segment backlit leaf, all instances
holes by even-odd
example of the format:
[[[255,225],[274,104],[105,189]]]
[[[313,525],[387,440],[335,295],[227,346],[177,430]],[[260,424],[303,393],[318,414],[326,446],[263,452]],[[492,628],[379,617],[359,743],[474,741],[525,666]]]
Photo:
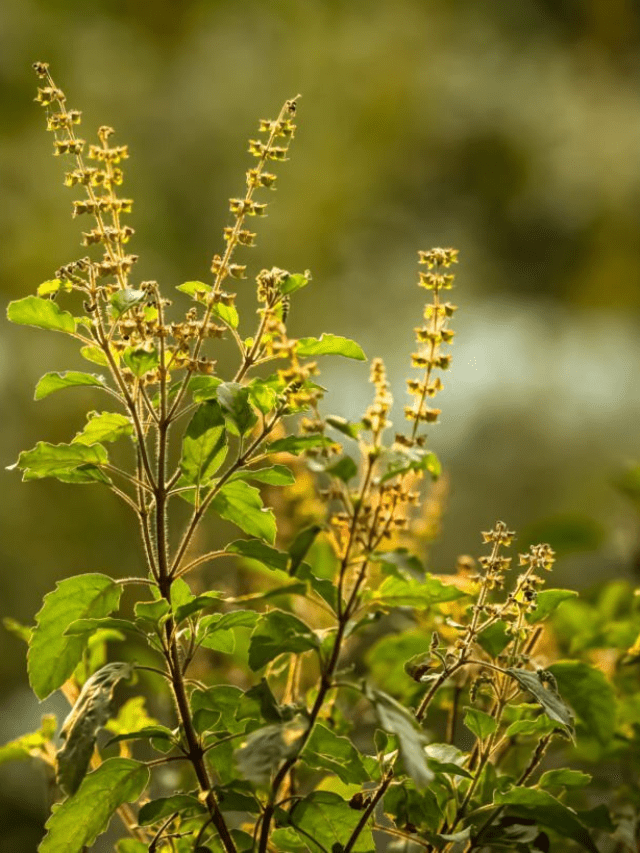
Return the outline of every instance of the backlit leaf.
[[[147,350],[143,347],[134,348],[128,347],[122,354],[122,360],[125,365],[138,379],[147,373],[156,369],[159,364],[159,355],[156,349]]]
[[[85,446],[80,444],[61,444],[55,445],[44,442],[40,442],[32,449],[21,453],[17,462],[9,469],[18,468],[23,471],[23,481],[53,477],[67,483],[87,483],[96,482],[111,483],[110,478],[97,466],[108,463],[108,457],[105,448],[100,445]]]
[[[32,633],[28,658],[28,668],[31,687],[40,699],[44,699],[67,680],[80,660],[87,641],[83,636],[66,636],[64,632],[71,623],[81,618],[104,617],[117,609],[123,587],[107,576],[98,573],[80,575],[58,582],[56,589],[44,596],[43,606],[36,616],[36,625]]]
[[[74,437],[71,444],[78,444],[86,446],[91,446],[103,442],[111,442],[132,434],[133,426],[129,418],[119,413],[111,412],[89,412],[87,423],[81,432]]]
[[[156,799],[149,802],[142,806],[138,815],[138,823],[142,826],[150,825],[158,822],[177,812],[184,815],[200,814],[206,812],[206,807],[196,797],[184,794],[178,794],[173,796]]]
[[[252,634],[249,650],[249,666],[255,671],[263,667],[269,662],[283,653],[294,652],[298,653],[318,648],[318,639],[312,630],[303,622],[292,614],[277,610],[273,610],[261,616]]]
[[[289,822],[293,828],[299,827],[301,831],[299,837],[313,853],[320,853],[343,850],[360,820],[361,813],[351,808],[348,802],[337,794],[327,791],[316,791],[296,803],[289,811]],[[365,827],[351,848],[354,853],[372,853],[376,849],[370,829]]]
[[[105,381],[103,377],[98,375],[75,371],[69,371],[67,372],[51,372],[44,375],[39,381],[35,390],[34,399],[39,400],[43,399],[56,391],[69,387],[80,386],[88,386],[105,387]]]
[[[275,540],[276,528],[275,518],[271,509],[264,507],[258,490],[254,487],[241,480],[227,482],[220,490],[211,503],[211,507],[217,514],[236,525],[247,534],[267,541],[271,543]]]
[[[556,787],[560,786],[573,787],[579,787],[584,786],[590,783],[592,779],[591,775],[578,770],[573,770],[569,768],[561,768],[563,769],[551,770],[544,772],[537,783],[542,788]]]
[[[45,299],[34,296],[29,296],[22,299],[8,303],[7,316],[12,323],[34,326],[39,328],[73,334],[76,328],[76,323],[72,315],[68,312],[61,310],[57,304],[50,299]]]
[[[559,605],[566,600],[578,596],[577,592],[572,590],[552,589],[544,589],[539,592],[536,603],[536,608],[526,616],[528,622],[533,623],[540,621],[556,610]]]
[[[306,435],[304,436],[288,436],[284,438],[276,440],[267,446],[267,452],[272,453],[286,452],[297,455],[306,450],[319,447],[325,447],[333,444],[332,440],[322,435]]]
[[[85,778],[76,794],[55,807],[46,825],[47,833],[38,849],[38,853],[81,853],[86,847],[90,847],[98,836],[105,831],[113,814],[121,804],[137,800],[147,786],[149,779],[149,771],[145,765],[127,758],[112,758],[107,760]]]
[[[243,435],[253,428],[257,421],[257,417],[249,401],[249,391],[247,387],[239,383],[231,382],[223,382],[218,386],[216,391],[217,399],[227,419],[231,421],[230,429],[236,434]]]
[[[251,480],[265,484],[279,486],[290,485],[295,482],[295,476],[291,470],[285,465],[273,465],[268,467],[257,469],[241,469],[234,473],[229,479],[231,480],[236,479]]]
[[[180,465],[184,482],[197,487],[209,483],[224,460],[227,452],[227,443],[224,416],[219,404],[213,400],[202,404],[197,410],[188,426],[183,439]]]
[[[308,285],[311,279],[311,275],[309,271],[307,271],[303,274],[287,274],[285,278],[279,283],[279,289],[281,293],[285,295],[290,294]]]
[[[360,346],[355,342],[349,339],[339,336],[323,333],[320,338],[309,337],[298,339],[296,351],[299,356],[308,357],[314,357],[324,355],[337,355],[362,361],[366,360],[366,356]]]
[[[591,734],[603,745],[608,744],[614,735],[616,713],[616,701],[613,687],[602,671],[583,662],[566,660],[555,663],[547,667],[557,681],[559,692],[570,704]]]
[[[38,731],[23,735],[18,738],[0,746],[0,765],[8,761],[23,760],[33,757],[44,756],[44,748],[52,739],[55,735],[56,719],[53,715],[45,715],[42,720],[42,726]]]
[[[368,603],[376,607],[391,608],[405,606],[419,608],[426,608],[436,603],[453,601],[465,596],[465,593],[460,590],[453,584],[447,584],[427,574],[423,580],[388,577],[375,589],[370,590],[368,596]]]
[[[117,320],[134,307],[146,301],[147,295],[144,290],[139,290],[128,287],[117,291],[110,297],[110,302],[112,309],[112,316]]]

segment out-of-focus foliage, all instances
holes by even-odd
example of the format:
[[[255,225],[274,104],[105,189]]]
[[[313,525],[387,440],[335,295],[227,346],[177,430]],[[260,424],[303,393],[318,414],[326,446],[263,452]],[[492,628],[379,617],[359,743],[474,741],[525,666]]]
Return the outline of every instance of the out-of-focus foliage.
[[[475,548],[475,531],[503,514],[521,528],[535,520],[583,517],[583,534],[604,527],[605,538],[597,554],[570,554],[557,568],[565,586],[636,572],[637,518],[610,486],[626,457],[640,456],[637,309],[640,302],[639,189],[640,106],[638,102],[640,12],[625,0],[526,0],[516,3],[439,0],[276,2],[218,0],[144,3],[7,2],[0,17],[0,182],[4,199],[0,211],[0,285],[5,301],[31,291],[77,252],[77,230],[66,215],[70,204],[55,181],[32,94],[31,61],[49,59],[86,110],[87,123],[109,122],[130,143],[135,164],[126,188],[139,202],[134,214],[141,277],[179,284],[187,271],[204,279],[227,214],[219,200],[235,193],[247,159],[237,141],[287,96],[302,91],[299,143],[254,256],[255,269],[277,262],[294,269],[312,268],[316,283],[290,321],[299,335],[315,334],[324,326],[386,356],[397,385],[405,367],[395,355],[406,349],[417,304],[411,290],[414,246],[435,243],[461,246],[465,292],[473,294],[460,317],[458,361],[442,397],[446,418],[434,438],[450,476],[451,492],[438,504],[447,514],[443,543],[432,548],[431,569],[449,571],[457,553]],[[140,569],[137,545],[122,510],[98,494],[49,481],[26,490],[0,489],[3,610],[27,622],[60,573],[117,567],[124,576]],[[41,345],[17,346],[18,329],[0,330],[1,456],[6,466],[43,434],[59,442],[83,427],[83,389],[65,406],[55,396],[36,407],[25,399],[24,383],[40,378]],[[0,676],[3,683],[2,742],[39,725],[40,710],[24,698],[19,640],[1,634]],[[326,374],[334,410],[359,412],[358,382],[339,368]],[[0,815],[19,815],[33,794],[27,776]],[[62,340],[47,340],[52,369],[70,368],[70,351]],[[32,841],[5,836],[0,842],[27,849]]]

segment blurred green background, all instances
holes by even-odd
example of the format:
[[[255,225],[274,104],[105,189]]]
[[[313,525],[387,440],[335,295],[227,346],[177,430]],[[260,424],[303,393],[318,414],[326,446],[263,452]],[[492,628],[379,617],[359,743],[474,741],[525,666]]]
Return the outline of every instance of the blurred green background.
[[[36,84],[31,61],[48,61],[71,106],[83,109],[83,135],[89,139],[99,124],[112,124],[131,150],[124,191],[135,199],[132,250],[141,256],[135,275],[167,287],[206,276],[228,218],[227,199],[243,191],[247,138],[254,136],[258,118],[274,117],[283,101],[300,91],[299,130],[265,221],[258,221],[258,248],[245,256],[254,274],[266,265],[313,272],[315,282],[293,303],[292,333],[316,336],[324,330],[354,338],[387,361],[400,416],[415,324],[420,323],[423,293],[415,287],[417,250],[443,244],[459,247],[455,358],[438,403],[444,414],[430,441],[451,478],[442,538],[431,554],[431,570],[448,571],[459,553],[478,553],[480,531],[501,517],[522,533],[521,541],[552,523],[580,549],[560,562],[554,584],[582,587],[616,576],[634,577],[638,540],[637,515],[612,486],[622,467],[639,454],[640,384],[636,381],[640,362],[640,99],[640,7],[631,0],[392,0],[218,0],[135,2],[131,0],[24,0],[3,3],[0,19],[0,286],[4,302],[31,293],[62,264],[79,256],[80,223],[70,220],[72,193],[61,186],[64,163],[53,160],[41,109],[33,103]],[[140,566],[135,531],[124,509],[97,487],[70,488],[52,481],[21,486],[16,473],[3,472],[0,490],[0,612],[28,623],[57,578],[84,571],[137,572]],[[70,341],[3,323],[0,329],[0,380],[3,400],[0,452],[3,467],[38,440],[68,441],[83,422],[83,411],[99,402],[81,390],[35,404],[32,389],[43,372],[82,366]],[[35,769],[4,771],[0,823],[14,828],[0,837],[0,851],[36,849],[45,792]],[[0,742],[37,723],[41,710],[26,688],[24,648],[4,631],[0,636]],[[329,390],[323,411],[356,417],[368,403],[367,365],[327,362],[322,377]],[[250,281],[240,286],[250,332],[253,307]]]

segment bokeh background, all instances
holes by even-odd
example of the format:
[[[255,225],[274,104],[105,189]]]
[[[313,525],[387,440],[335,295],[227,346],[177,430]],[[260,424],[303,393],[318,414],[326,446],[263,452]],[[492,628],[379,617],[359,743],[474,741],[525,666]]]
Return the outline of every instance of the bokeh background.
[[[635,578],[639,537],[636,511],[615,486],[625,466],[640,455],[640,166],[640,7],[632,0],[367,0],[156,0],[152,3],[129,0],[24,0],[3,3],[0,18],[0,287],[3,303],[31,292],[60,265],[79,256],[79,224],[69,218],[72,194],[61,186],[63,164],[53,160],[41,109],[32,102],[36,84],[30,62],[48,60],[72,107],[83,109],[83,136],[106,122],[131,146],[124,193],[133,197],[137,275],[172,287],[188,279],[207,279],[211,255],[220,248],[228,197],[240,193],[249,159],[245,149],[260,117],[274,117],[284,99],[302,93],[292,159],[282,168],[267,220],[258,222],[259,246],[245,257],[255,273],[267,265],[314,272],[313,284],[293,304],[292,331],[300,336],[331,332],[352,337],[387,362],[401,418],[414,326],[420,322],[423,292],[415,288],[417,249],[440,245],[458,246],[454,363],[438,403],[444,412],[430,442],[447,470],[449,488],[441,538],[430,554],[431,571],[449,571],[458,553],[478,553],[480,531],[501,517],[526,538],[552,528],[563,551],[554,584],[583,588],[613,577]],[[126,512],[97,487],[70,488],[51,480],[22,486],[16,473],[3,472],[0,487],[0,614],[28,623],[56,579],[83,571],[137,572],[138,543]],[[91,396],[79,390],[34,404],[32,390],[42,372],[82,367],[67,339],[2,323],[0,327],[0,458],[3,468],[37,440],[68,441],[80,426]],[[43,817],[44,785],[36,769],[26,766],[0,777],[0,851],[35,850]],[[26,687],[24,648],[4,631],[0,636],[0,743],[37,724],[41,712]],[[368,403],[368,366],[328,360],[322,376],[329,390],[323,410],[356,418]],[[251,282],[239,298],[251,317]]]

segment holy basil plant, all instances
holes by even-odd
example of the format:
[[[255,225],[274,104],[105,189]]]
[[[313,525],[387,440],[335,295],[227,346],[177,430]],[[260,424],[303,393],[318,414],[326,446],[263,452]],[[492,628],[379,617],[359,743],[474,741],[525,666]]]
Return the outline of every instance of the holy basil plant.
[[[133,280],[137,256],[129,252],[131,200],[119,195],[127,146],[114,143],[112,128],[101,127],[93,144],[79,137],[80,112],[69,108],[45,63],[37,63],[38,93],[57,154],[68,164],[64,182],[78,194],[72,211],[84,224],[85,256],[64,265],[35,292],[8,305],[9,321],[71,337],[88,369],[45,373],[34,390],[37,401],[81,387],[96,402],[68,443],[38,442],[14,463],[26,481],[47,479],[108,490],[125,505],[139,533],[143,568],[137,578],[90,571],[61,579],[45,597],[32,628],[6,623],[28,643],[28,678],[38,700],[61,690],[71,706],[59,732],[54,719],[0,749],[0,761],[34,757],[55,782],[58,793],[39,848],[40,853],[79,853],[90,848],[116,815],[118,853],[348,853],[352,851],[595,850],[613,828],[608,811],[584,793],[590,774],[565,766],[576,742],[594,740],[605,748],[614,734],[613,691],[605,675],[584,660],[550,661],[537,651],[554,647],[549,619],[574,593],[541,587],[555,557],[549,545],[534,545],[520,557],[520,574],[509,576],[513,533],[501,521],[483,535],[488,552],[477,561],[465,556],[454,573],[439,575],[425,570],[424,491],[431,482],[430,505],[442,500],[439,463],[424,432],[440,418],[433,404],[450,361],[454,249],[420,251],[419,284],[428,297],[411,356],[404,430],[391,431],[392,394],[382,360],[371,360],[372,402],[357,421],[322,413],[317,361],[327,355],[365,361],[360,345],[339,335],[291,338],[286,327],[291,301],[302,301],[312,275],[274,267],[255,274],[257,317],[240,317],[231,288],[248,270],[237,258],[256,240],[251,224],[266,211],[265,194],[277,181],[272,169],[286,159],[295,128],[296,99],[287,100],[275,120],[261,120],[243,193],[230,201],[230,216],[207,282],[189,280],[178,286],[175,309],[157,282]],[[236,351],[227,374],[219,374],[215,355],[222,339]]]

